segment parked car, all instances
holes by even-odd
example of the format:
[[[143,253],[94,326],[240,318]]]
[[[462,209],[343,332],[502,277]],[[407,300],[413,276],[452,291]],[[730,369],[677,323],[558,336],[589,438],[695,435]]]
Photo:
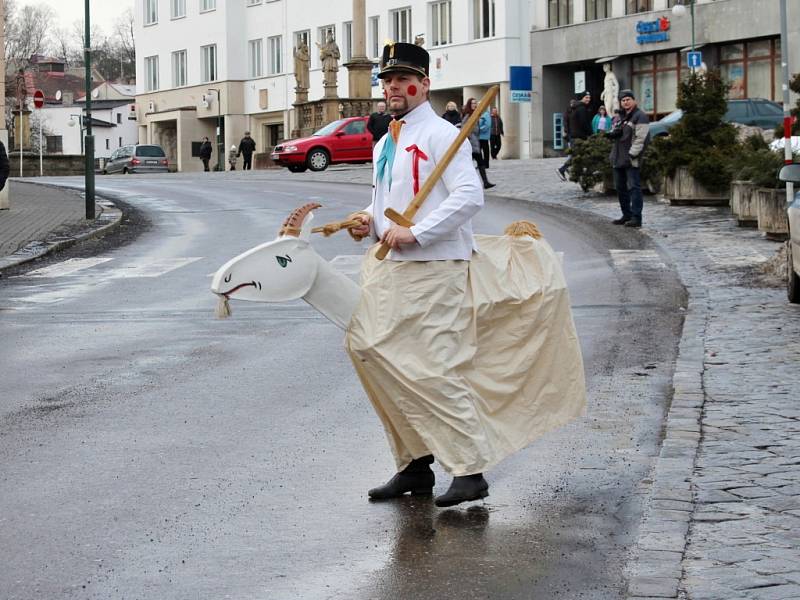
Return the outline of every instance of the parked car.
[[[788,207],[789,237],[787,244],[787,294],[790,302],[800,304],[800,190],[796,187],[795,195]],[[778,177],[783,181],[790,181],[800,188],[800,162],[783,166]]]
[[[352,117],[336,120],[321,128],[309,137],[285,141],[275,146],[271,155],[273,162],[278,165],[287,167],[291,172],[302,172],[308,169],[315,171],[324,171],[330,164],[343,163],[364,163],[372,161],[372,136],[366,128],[367,117]]]
[[[762,98],[752,98],[748,99],[727,100],[728,109],[723,119],[728,122],[737,123],[750,126],[755,126],[766,129],[773,129],[783,123],[783,107],[779,104]],[[661,119],[650,124],[650,136],[653,137],[668,135],[669,130],[680,121],[683,115],[683,111],[679,109],[669,114]]]
[[[152,144],[138,144],[121,147],[113,152],[103,169],[103,174],[124,173],[122,174],[139,173],[169,172],[169,163],[166,154],[161,146]]]

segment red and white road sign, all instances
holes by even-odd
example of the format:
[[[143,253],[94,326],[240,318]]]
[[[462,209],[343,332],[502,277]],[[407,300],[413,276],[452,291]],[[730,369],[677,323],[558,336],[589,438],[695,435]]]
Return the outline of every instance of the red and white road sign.
[[[35,108],[39,109],[44,106],[45,98],[44,93],[40,90],[37,89],[34,93],[33,100]]]

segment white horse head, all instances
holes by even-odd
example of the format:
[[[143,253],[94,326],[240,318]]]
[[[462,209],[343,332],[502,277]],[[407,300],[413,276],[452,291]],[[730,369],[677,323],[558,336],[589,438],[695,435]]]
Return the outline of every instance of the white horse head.
[[[346,328],[359,297],[359,288],[352,280],[337,272],[313,250],[309,242],[310,230],[307,226],[313,218],[311,211],[322,206],[316,203],[309,203],[294,210],[286,220],[275,240],[258,246],[228,261],[214,274],[211,290],[225,302],[231,299],[261,302],[283,302],[303,298],[337,325]]]

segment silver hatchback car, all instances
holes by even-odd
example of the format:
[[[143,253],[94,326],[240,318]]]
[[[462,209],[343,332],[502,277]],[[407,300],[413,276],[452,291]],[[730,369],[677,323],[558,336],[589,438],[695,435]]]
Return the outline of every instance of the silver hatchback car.
[[[103,170],[103,174],[124,173],[146,173],[169,172],[169,161],[162,147],[154,144],[138,144],[121,147],[112,153]]]

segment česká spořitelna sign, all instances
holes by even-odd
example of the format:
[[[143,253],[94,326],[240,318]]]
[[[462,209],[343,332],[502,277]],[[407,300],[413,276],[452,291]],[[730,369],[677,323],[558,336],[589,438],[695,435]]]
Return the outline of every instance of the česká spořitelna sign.
[[[669,40],[669,30],[671,26],[669,18],[665,16],[653,21],[639,21],[636,25],[636,30],[638,34],[636,41],[640,44],[664,42]]]

